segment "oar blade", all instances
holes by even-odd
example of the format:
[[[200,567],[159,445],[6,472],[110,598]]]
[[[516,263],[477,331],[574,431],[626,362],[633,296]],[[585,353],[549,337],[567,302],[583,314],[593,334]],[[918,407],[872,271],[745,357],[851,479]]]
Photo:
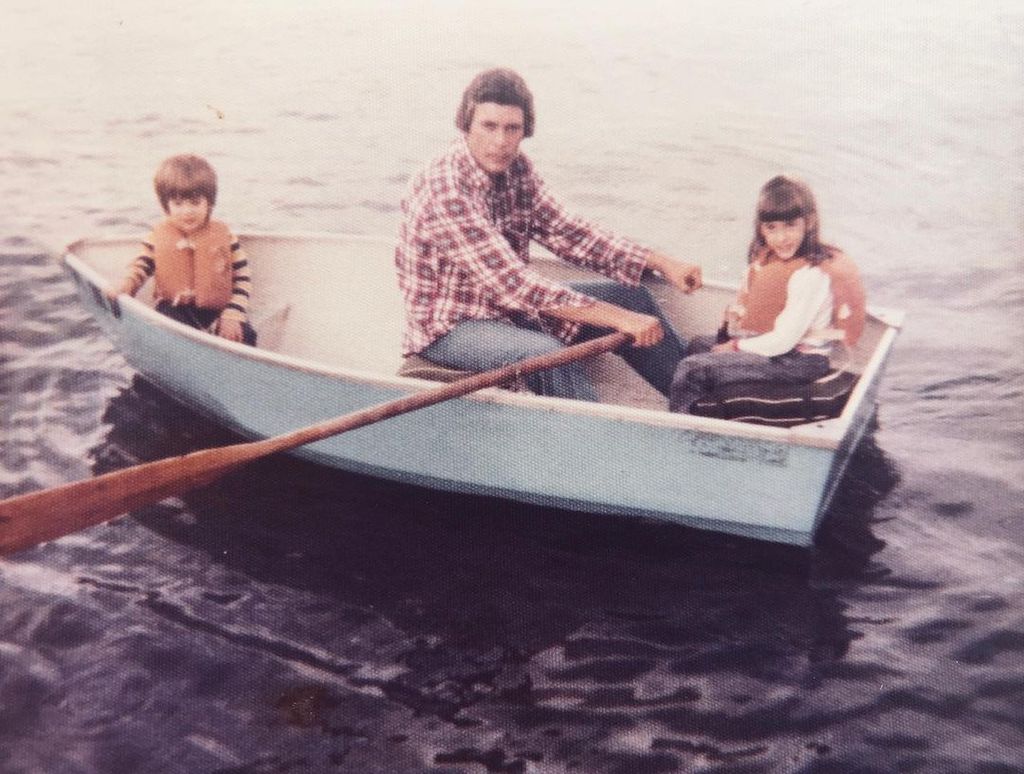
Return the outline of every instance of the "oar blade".
[[[259,441],[212,449],[116,471],[91,479],[0,501],[0,556],[95,525],[124,513],[211,482],[248,461],[288,450],[482,389],[505,384],[524,375],[578,361],[628,344],[632,338],[624,332],[616,332],[553,352],[527,359],[354,412],[291,432]]]
[[[244,463],[265,453],[255,444],[240,444],[232,446],[211,449],[115,471],[93,478],[0,501],[0,555],[7,555],[28,547],[104,522],[134,509],[146,506],[212,482]]]

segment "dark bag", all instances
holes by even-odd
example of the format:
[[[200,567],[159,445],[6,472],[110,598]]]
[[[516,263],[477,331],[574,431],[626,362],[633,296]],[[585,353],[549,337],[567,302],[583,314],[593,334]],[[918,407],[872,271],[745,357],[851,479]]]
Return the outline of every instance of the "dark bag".
[[[833,418],[840,415],[858,378],[856,374],[834,370],[812,382],[796,385],[759,382],[735,383],[723,387],[695,402],[690,412],[696,415],[781,427],[786,427]]]

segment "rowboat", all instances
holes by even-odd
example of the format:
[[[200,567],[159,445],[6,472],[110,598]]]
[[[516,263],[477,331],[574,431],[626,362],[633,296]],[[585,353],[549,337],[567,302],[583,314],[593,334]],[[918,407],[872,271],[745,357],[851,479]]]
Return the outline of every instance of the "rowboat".
[[[611,353],[587,363],[601,399],[596,403],[537,396],[523,390],[490,388],[301,447],[292,453],[323,465],[416,485],[601,514],[633,515],[765,540],[809,546],[856,447],[871,423],[883,368],[903,319],[902,311],[870,308],[866,329],[846,368],[858,377],[839,416],[782,427],[668,412],[665,400]],[[436,387],[436,383],[404,368],[400,345],[403,310],[393,268],[393,239],[351,235],[250,233],[240,235],[253,273],[252,321],[259,334],[259,347],[246,347],[185,326],[156,313],[146,292],[111,300],[104,291],[119,279],[137,249],[138,237],[89,237],[69,245],[61,262],[77,285],[81,301],[132,367],[169,395],[249,439],[268,438],[339,415]],[[682,336],[713,331],[735,288],[712,280],[688,297],[656,277],[644,280]],[[533,259],[540,270],[561,281],[594,279],[594,275],[542,254]]]

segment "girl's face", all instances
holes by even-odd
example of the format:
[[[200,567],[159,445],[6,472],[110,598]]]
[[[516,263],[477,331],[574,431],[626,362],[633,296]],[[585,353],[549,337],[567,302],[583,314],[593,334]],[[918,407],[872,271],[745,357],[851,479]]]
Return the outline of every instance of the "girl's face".
[[[173,225],[186,235],[190,235],[207,224],[210,213],[209,201],[202,194],[193,196],[172,196],[167,199],[167,210],[169,218]]]
[[[799,217],[794,219],[782,221],[765,221],[760,224],[760,232],[768,248],[779,258],[785,260],[792,258],[796,253],[802,244],[807,230],[807,223],[805,217]]]

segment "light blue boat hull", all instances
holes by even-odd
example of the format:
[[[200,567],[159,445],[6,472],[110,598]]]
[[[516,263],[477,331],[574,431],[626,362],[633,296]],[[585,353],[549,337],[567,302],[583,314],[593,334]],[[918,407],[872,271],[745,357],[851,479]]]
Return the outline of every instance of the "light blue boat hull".
[[[294,452],[299,456],[332,467],[454,492],[493,495],[520,501],[595,513],[638,516],[784,543],[809,546],[852,451],[872,418],[877,377],[863,395],[839,443],[796,443],[788,433],[706,419],[707,429],[680,426],[678,416],[638,410],[636,420],[618,411],[566,406],[570,402],[491,390],[436,405],[312,444]],[[72,258],[64,262],[79,286],[81,300],[133,367],[170,394],[250,439],[274,436],[427,388],[417,380],[375,380],[372,375],[343,375],[223,341],[170,322],[135,300],[111,304],[95,286],[97,279]]]

